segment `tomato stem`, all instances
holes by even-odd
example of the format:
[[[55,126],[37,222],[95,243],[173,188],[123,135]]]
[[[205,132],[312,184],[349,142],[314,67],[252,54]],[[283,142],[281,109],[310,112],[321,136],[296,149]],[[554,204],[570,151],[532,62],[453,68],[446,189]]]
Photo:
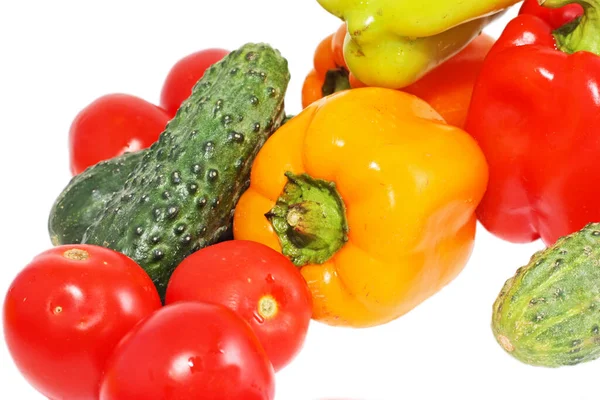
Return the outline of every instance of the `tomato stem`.
[[[277,314],[278,310],[278,304],[276,300],[270,295],[266,295],[261,298],[258,303],[258,312],[260,316],[267,320],[273,318]]]
[[[86,251],[81,249],[73,248],[75,249],[70,249],[64,252],[63,256],[68,259],[78,261],[84,261],[88,259],[90,254]]]

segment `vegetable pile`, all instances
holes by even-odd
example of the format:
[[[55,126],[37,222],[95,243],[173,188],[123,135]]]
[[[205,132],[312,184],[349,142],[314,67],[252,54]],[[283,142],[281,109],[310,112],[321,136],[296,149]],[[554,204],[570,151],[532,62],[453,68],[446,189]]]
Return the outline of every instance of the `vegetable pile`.
[[[14,362],[32,387],[50,399],[220,399],[269,400],[275,397],[275,376],[302,351],[311,320],[337,327],[364,328],[381,325],[401,317],[451,283],[466,266],[475,245],[477,220],[500,240],[519,243],[542,239],[548,248],[537,253],[504,284],[491,311],[493,337],[506,353],[529,366],[559,367],[593,361],[600,357],[600,208],[596,206],[599,144],[594,128],[599,117],[600,46],[595,35],[600,7],[596,1],[526,0],[497,41],[479,32],[518,1],[508,0],[431,1],[426,6],[405,0],[318,0],[322,7],[345,22],[315,47],[314,68],[304,77],[301,112],[287,116],[284,101],[291,78],[285,56],[267,43],[247,43],[234,50],[206,49],[179,59],[166,77],[157,106],[130,94],[109,93],[88,104],[73,120],[68,139],[72,177],[52,206],[47,225],[53,247],[36,256],[14,279],[3,302],[4,336]]]

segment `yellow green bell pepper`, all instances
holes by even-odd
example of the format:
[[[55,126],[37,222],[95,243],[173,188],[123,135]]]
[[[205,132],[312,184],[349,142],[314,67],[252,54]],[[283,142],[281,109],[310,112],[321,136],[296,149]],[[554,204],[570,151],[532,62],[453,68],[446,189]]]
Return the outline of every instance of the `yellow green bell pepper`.
[[[501,15],[509,7],[519,2],[519,0],[364,0],[318,0],[319,4],[326,10],[346,22],[348,30],[344,44],[344,56],[347,66],[356,78],[368,86],[377,86],[398,89],[414,83],[427,73],[463,49],[492,21]]]

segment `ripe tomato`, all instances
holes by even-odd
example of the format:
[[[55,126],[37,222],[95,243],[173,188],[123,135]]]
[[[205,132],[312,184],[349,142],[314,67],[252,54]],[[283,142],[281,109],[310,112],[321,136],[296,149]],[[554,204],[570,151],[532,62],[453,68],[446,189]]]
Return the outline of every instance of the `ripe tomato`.
[[[223,58],[229,51],[223,49],[216,48],[212,49],[207,49],[193,53],[179,60],[170,70],[165,80],[161,93],[160,102],[160,106],[165,109],[172,118],[175,115],[182,102],[188,98],[191,94],[193,87],[199,79],[201,79],[206,69]]]
[[[293,359],[303,346],[312,313],[312,301],[311,294],[303,277],[291,261],[281,254],[262,244],[250,241],[232,240],[207,247],[194,253],[184,260],[175,270],[168,284],[165,301],[168,304],[184,300],[200,301],[221,304],[233,310],[249,323],[257,335],[272,362],[275,371],[279,371]]]
[[[18,274],[12,283],[5,298],[3,317],[5,339],[10,353],[20,371],[32,386],[47,397],[56,400],[97,399],[102,372],[106,361],[120,340],[135,324],[161,307],[160,299],[152,281],[142,268],[126,256],[102,247],[87,245],[66,245],[53,248],[40,254]]]
[[[274,372],[264,351],[250,327],[232,311],[220,305],[195,302],[182,302],[165,306],[136,326],[119,344],[108,362],[100,391],[100,400],[151,399],[174,400],[193,400],[197,399],[212,400],[238,399],[251,400],[269,400],[274,398]]]
[[[109,159],[127,152],[131,152],[146,148],[154,143],[165,128],[170,118],[166,112],[157,106],[137,97],[125,94],[109,94],[95,100],[78,113],[71,125],[69,135],[70,164],[72,175],[79,174],[87,168],[101,161]]]

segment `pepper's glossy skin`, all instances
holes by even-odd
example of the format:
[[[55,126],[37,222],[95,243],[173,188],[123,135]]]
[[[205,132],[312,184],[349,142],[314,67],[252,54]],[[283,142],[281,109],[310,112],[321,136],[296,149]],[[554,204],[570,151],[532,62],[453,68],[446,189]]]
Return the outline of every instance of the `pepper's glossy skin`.
[[[550,8],[541,6],[537,0],[525,0],[521,6],[519,14],[528,14],[537,16],[547,22],[553,29],[557,29],[581,16],[584,13],[581,5],[573,3],[560,8]]]
[[[444,119],[448,124],[463,128],[476,78],[485,58],[495,41],[492,37],[486,34],[481,34],[471,42],[460,52],[411,85],[400,90],[416,95],[431,105]],[[349,88],[365,87],[365,85],[349,72],[343,57],[343,43],[346,32],[346,27],[343,23],[335,34],[330,35],[321,41],[315,50],[314,61],[314,68],[305,79],[302,92],[302,104],[304,108],[313,102],[329,94]],[[333,86],[331,81],[326,83],[326,77],[337,78]],[[341,83],[342,79],[346,79],[346,83]]]
[[[467,115],[474,85],[479,72],[488,53],[495,41],[492,37],[485,34],[481,34],[471,42],[466,48],[411,85],[401,90],[416,95],[432,106],[444,119],[449,124],[463,129]]]
[[[315,51],[313,61],[313,68],[309,73],[305,79],[302,90],[302,107],[305,108],[313,102],[329,94],[345,89],[351,84],[349,82],[341,87],[333,87],[331,93],[327,93],[324,89],[326,78],[328,73],[335,73],[341,69],[347,72],[347,67],[343,57],[343,44],[346,33],[345,25],[341,25],[335,33],[328,36],[319,43]]]
[[[323,264],[308,264],[300,267],[313,295],[313,318],[331,325],[365,327],[386,323],[404,314],[445,286],[462,270],[470,256],[474,242],[476,219],[474,212],[486,188],[488,174],[485,158],[472,137],[460,129],[447,125],[429,105],[415,96],[396,90],[377,88],[360,88],[336,93],[313,103],[279,129],[261,149],[253,165],[250,186],[237,204],[234,217],[234,238],[257,241],[282,252],[279,239],[265,214],[272,209],[287,183],[286,172],[297,174],[306,173],[313,178],[333,182],[345,206],[348,227],[347,242]]]
[[[344,45],[344,56],[349,69],[359,80],[367,85],[391,88],[400,88],[410,85],[437,66],[460,51],[481,32],[483,28],[500,15],[510,6],[516,4],[519,0],[462,0],[459,7],[455,1],[441,0],[372,0],[368,1],[356,0],[317,0],[324,9],[346,22],[348,30]]]
[[[600,57],[585,50],[570,55],[557,49],[552,22],[532,14],[523,13],[509,23],[486,59],[475,87],[465,129],[476,138],[486,155],[490,168],[490,181],[488,189],[478,210],[478,216],[485,228],[502,239],[513,242],[529,242],[540,238],[549,245],[561,237],[583,228],[587,223],[600,220],[600,187],[597,183],[600,179],[600,142],[597,128],[600,124]],[[569,7],[564,12],[573,12]]]

